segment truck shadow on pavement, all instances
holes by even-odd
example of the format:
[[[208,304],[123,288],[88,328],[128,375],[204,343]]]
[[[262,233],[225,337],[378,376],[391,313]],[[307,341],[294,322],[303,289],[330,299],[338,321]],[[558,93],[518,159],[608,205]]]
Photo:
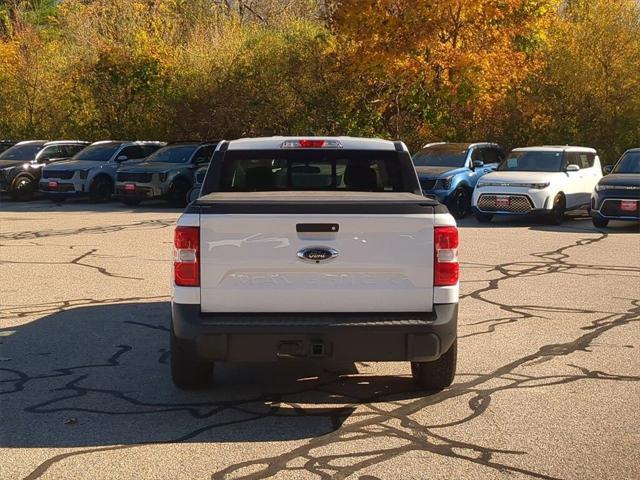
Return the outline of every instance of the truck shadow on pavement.
[[[321,436],[337,430],[359,404],[423,397],[424,393],[416,390],[409,376],[349,376],[357,372],[356,365],[266,364],[218,364],[215,372],[216,386],[203,391],[185,392],[174,387],[170,379],[168,346],[169,302],[92,305],[65,310],[63,306],[2,307],[3,317],[18,318],[60,308],[40,319],[17,327],[0,330],[0,399],[2,403],[0,443],[2,447],[58,447],[120,445],[192,441],[202,442],[295,440]]]

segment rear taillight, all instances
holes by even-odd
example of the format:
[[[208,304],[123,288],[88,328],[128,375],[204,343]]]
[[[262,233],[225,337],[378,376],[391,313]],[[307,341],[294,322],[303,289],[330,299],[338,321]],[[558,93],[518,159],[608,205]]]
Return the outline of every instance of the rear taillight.
[[[435,247],[434,266],[434,286],[449,286],[457,284],[459,279],[458,247],[459,243],[458,230],[455,226],[436,226],[434,229],[434,243]]]
[[[174,280],[176,285],[181,286],[200,286],[200,281],[199,261],[200,253],[200,227],[178,226],[175,231],[174,240]]]

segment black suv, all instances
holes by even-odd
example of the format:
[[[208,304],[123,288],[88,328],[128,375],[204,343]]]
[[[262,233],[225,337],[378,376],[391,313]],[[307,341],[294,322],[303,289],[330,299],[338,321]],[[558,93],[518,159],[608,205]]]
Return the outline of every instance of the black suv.
[[[606,227],[610,220],[640,221],[640,148],[627,150],[614,167],[608,166],[604,169],[607,175],[598,182],[591,197],[591,212],[593,224],[598,228]]]
[[[65,140],[53,141],[35,140],[33,141],[25,141],[17,143],[0,154],[0,191],[8,193],[16,200],[30,200],[37,190],[38,182],[41,177],[42,168],[50,163],[69,158],[86,147],[90,143],[83,141]]]
[[[188,200],[188,195],[195,182],[195,173],[198,168],[208,165],[218,142],[176,142],[168,145],[158,150],[142,162],[131,165],[122,165],[116,172],[115,194],[127,205],[137,205],[143,200],[164,199],[174,206],[184,206]]]

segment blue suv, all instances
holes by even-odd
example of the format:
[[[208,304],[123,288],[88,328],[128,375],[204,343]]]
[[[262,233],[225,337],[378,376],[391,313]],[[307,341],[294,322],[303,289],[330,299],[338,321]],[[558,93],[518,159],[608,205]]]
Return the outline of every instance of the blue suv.
[[[456,218],[464,218],[471,210],[471,198],[473,190],[479,178],[485,174],[496,169],[505,157],[504,151],[497,143],[442,143],[427,144],[412,157],[425,196],[437,198],[440,202],[446,205],[452,215]]]

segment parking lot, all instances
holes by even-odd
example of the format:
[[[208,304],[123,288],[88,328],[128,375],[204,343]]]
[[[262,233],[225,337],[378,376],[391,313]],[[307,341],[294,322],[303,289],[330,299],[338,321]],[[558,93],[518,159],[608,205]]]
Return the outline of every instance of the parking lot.
[[[408,363],[216,365],[216,388],[195,393],[178,391],[170,381],[168,361],[169,299],[173,225],[180,211],[152,204],[129,210],[117,204],[26,202],[0,205],[0,258],[2,286],[0,302],[0,478],[152,478],[161,479],[286,478],[423,479],[484,478],[640,478],[640,237],[637,226],[611,223],[611,228],[598,232],[587,216],[570,219],[558,227],[535,221],[501,220],[482,226],[471,217],[460,222],[462,268],[458,372],[454,386],[435,395],[416,390],[412,382]]]

